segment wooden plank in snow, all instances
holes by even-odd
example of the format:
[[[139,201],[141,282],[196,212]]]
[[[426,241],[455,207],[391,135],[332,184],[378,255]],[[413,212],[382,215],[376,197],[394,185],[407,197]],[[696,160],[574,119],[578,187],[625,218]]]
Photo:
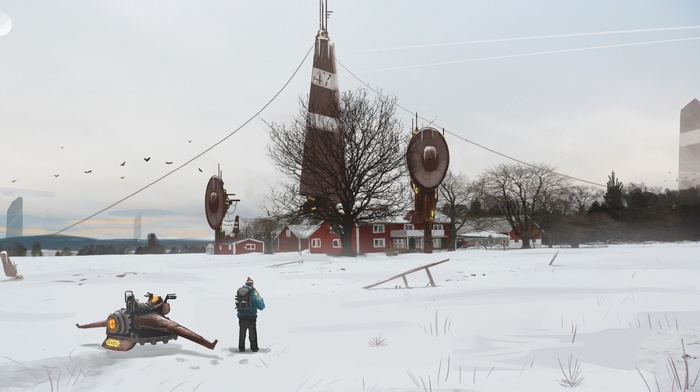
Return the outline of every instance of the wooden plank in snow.
[[[407,280],[406,275],[422,270],[426,271],[429,280],[429,284],[433,287],[436,286],[433,279],[431,272],[430,274],[429,268],[445,262],[449,261],[449,259],[446,259],[439,261],[416,267],[395,275],[386,279],[380,281],[376,283],[363,287],[365,289],[373,288],[374,287],[400,277],[402,278],[406,287],[410,287]]]

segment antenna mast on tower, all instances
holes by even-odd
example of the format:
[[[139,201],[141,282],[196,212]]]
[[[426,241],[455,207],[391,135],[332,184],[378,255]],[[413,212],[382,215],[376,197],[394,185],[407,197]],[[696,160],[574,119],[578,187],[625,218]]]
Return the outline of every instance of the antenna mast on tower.
[[[328,11],[327,0],[319,0],[319,28],[320,32],[327,34],[328,28],[328,18],[333,11]]]

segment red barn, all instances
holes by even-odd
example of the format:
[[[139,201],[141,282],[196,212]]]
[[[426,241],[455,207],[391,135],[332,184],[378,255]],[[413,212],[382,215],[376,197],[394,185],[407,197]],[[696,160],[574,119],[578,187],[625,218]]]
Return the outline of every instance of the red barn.
[[[254,253],[264,253],[264,243],[258,240],[250,238],[245,239],[230,243],[225,243],[219,244],[219,249],[215,249],[215,254],[233,254],[231,255]]]
[[[342,250],[342,241],[327,222],[322,222],[318,228],[309,236],[309,249],[310,253],[340,254]]]
[[[277,252],[300,252],[309,248],[309,237],[320,228],[321,224],[316,224],[314,225],[289,225],[284,227],[276,237],[277,243]]]
[[[391,222],[364,224],[354,228],[352,235],[352,247],[357,254],[368,253],[385,252],[389,250],[404,251],[423,248],[423,224],[412,224],[408,221],[400,219]],[[309,249],[311,253],[340,254],[342,249],[342,243],[340,239],[332,230],[329,224],[325,222],[309,237],[310,245]],[[447,240],[449,232],[449,226],[434,222],[432,234],[434,250],[447,249]]]
[[[409,221],[401,219],[391,221],[361,225],[359,229],[359,240],[355,246],[357,253],[364,253],[383,252],[389,250],[404,251],[408,250],[423,249],[424,231],[424,224],[414,224]],[[447,249],[447,240],[449,232],[449,227],[437,222],[433,224],[432,232],[433,250]]]

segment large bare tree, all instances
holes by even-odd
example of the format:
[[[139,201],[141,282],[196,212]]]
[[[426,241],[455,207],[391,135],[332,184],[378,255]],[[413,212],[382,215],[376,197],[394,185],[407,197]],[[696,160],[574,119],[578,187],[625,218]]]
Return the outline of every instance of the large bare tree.
[[[479,179],[480,186],[483,190],[485,198],[489,203],[498,207],[502,215],[509,223],[515,234],[522,239],[522,248],[529,248],[531,239],[535,237],[541,226],[553,212],[560,210],[568,195],[567,188],[570,182],[568,178],[555,173],[553,167],[545,164],[528,165],[518,164],[500,164],[485,171]]]
[[[404,214],[408,208],[411,194],[407,184],[408,179],[405,154],[409,136],[402,132],[402,126],[395,116],[396,99],[383,97],[369,98],[366,88],[342,93],[340,97],[340,124],[330,124],[341,132],[343,143],[339,145],[331,132],[307,132],[309,126],[328,129],[328,124],[313,123],[325,120],[308,114],[307,99],[300,99],[300,112],[288,125],[272,124],[270,133],[271,141],[268,147],[268,154],[276,166],[286,178],[285,182],[277,187],[268,198],[269,213],[286,215],[289,219],[307,218],[327,221],[342,239],[342,255],[355,256],[351,241],[353,225],[381,221]],[[315,195],[309,199],[299,194],[303,156],[307,158],[302,167],[309,176],[309,170],[318,183],[313,184]],[[305,140],[307,146],[313,146],[324,154],[304,154]]]

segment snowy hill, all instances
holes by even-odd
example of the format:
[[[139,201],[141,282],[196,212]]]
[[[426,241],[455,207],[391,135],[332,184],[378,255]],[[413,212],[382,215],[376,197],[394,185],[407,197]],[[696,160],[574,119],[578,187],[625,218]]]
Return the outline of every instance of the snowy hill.
[[[237,390],[280,391],[563,391],[562,383],[583,379],[576,391],[641,391],[672,390],[671,362],[684,383],[683,346],[686,350],[691,384],[700,368],[700,327],[699,243],[628,245],[574,249],[488,250],[478,249],[432,254],[410,254],[390,257],[380,254],[351,258],[304,254],[217,256],[201,254],[13,258],[25,280],[0,279],[0,391],[220,391]],[[100,346],[105,336],[104,329],[76,329],[75,324],[104,320],[110,313],[124,306],[124,292],[131,289],[142,301],[144,293],[177,293],[169,318],[219,344],[212,351],[182,338],[165,344],[138,346],[127,352],[107,351]],[[258,317],[259,353],[238,352],[234,294],[249,275],[268,306]],[[407,289],[400,278],[367,290],[363,287],[415,267],[447,258],[451,260],[430,269],[437,287],[425,287],[429,280],[424,270],[409,274]],[[566,376],[578,366],[579,376]]]

